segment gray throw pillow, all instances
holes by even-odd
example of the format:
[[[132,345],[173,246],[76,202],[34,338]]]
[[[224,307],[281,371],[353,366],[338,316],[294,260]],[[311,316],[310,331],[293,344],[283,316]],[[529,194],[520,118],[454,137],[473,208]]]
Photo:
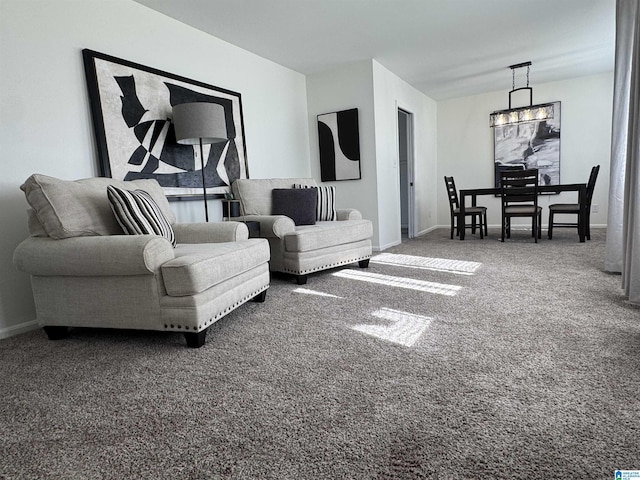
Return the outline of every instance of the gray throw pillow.
[[[317,194],[315,189],[272,189],[272,215],[284,215],[292,219],[296,225],[314,225],[316,220]]]
[[[335,186],[316,186],[301,184],[293,184],[293,188],[311,188],[317,190],[317,206],[316,221],[337,221],[337,215],[335,203],[336,193]]]

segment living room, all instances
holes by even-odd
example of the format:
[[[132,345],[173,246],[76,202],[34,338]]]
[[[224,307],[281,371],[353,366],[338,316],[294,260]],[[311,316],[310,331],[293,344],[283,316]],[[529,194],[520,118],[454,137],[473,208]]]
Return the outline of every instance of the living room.
[[[374,60],[365,60],[307,77],[179,22],[135,2],[2,2],[3,35],[2,70],[3,111],[2,148],[4,158],[16,159],[3,178],[2,222],[6,227],[1,244],[3,277],[1,293],[0,336],[8,336],[33,327],[34,313],[28,277],[14,270],[11,253],[27,233],[24,196],[18,188],[31,173],[41,173],[68,180],[100,175],[81,53],[86,48],[242,93],[249,174],[251,178],[320,176],[315,121],[316,114],[356,107],[360,109],[362,180],[336,183],[339,204],[359,209],[374,225],[373,250],[382,250],[401,242],[397,172],[396,104],[414,114],[416,170],[415,174],[416,235],[447,224],[449,215],[442,176],[455,173],[459,189],[493,185],[493,146],[486,115],[506,104],[506,90],[435,102]],[[605,226],[608,201],[608,157],[610,153],[610,130],[607,126],[612,110],[613,72],[535,85],[535,102],[563,101],[562,182],[585,182],[592,165],[602,164],[593,202],[600,207],[590,218],[595,226]],[[202,220],[202,208],[199,202],[172,203],[179,222]],[[499,225],[499,202],[489,200],[489,225]],[[210,209],[221,217],[220,207]],[[506,84],[511,80],[505,68]]]
[[[362,173],[360,181],[336,182],[338,205],[356,208],[374,225],[372,242],[376,253],[402,244],[396,134],[398,106],[413,113],[415,133],[416,235],[421,236],[449,226],[449,213],[442,176],[455,175],[459,189],[494,185],[493,142],[487,114],[506,105],[511,73],[505,68],[506,85],[484,93],[436,101],[427,96],[373,59],[366,59],[307,76],[207,34],[131,0],[36,1],[0,0],[0,147],[6,171],[2,180],[0,218],[4,227],[0,242],[0,339],[12,338],[38,328],[29,277],[15,269],[12,258],[16,246],[28,236],[25,197],[19,186],[34,172],[69,180],[100,176],[81,50],[86,48],[241,93],[250,178],[320,177],[316,115],[351,108],[359,108]],[[603,233],[607,223],[614,77],[612,57],[610,71],[544,83],[533,82],[536,103],[562,101],[562,183],[585,182],[593,165],[602,165],[592,204],[599,206],[591,215],[592,228]],[[171,202],[179,222],[203,221],[202,202]],[[491,227],[500,226],[499,199],[485,198]],[[213,221],[223,219],[218,201],[209,202]],[[99,386],[105,391],[117,370],[109,371]],[[165,375],[151,364],[145,367],[159,378]],[[559,197],[541,199],[544,210]],[[260,361],[243,366],[262,372]],[[611,22],[615,20],[615,2],[611,1]],[[220,363],[228,361],[224,352],[218,352]],[[321,478],[307,472],[297,478]],[[470,241],[462,245],[472,249],[478,246]],[[296,478],[290,471],[279,478]],[[368,471],[352,478],[367,478]],[[403,478],[436,478],[416,475]],[[128,360],[131,354],[118,350]],[[211,478],[226,478],[223,472]],[[87,336],[88,349],[93,340]]]

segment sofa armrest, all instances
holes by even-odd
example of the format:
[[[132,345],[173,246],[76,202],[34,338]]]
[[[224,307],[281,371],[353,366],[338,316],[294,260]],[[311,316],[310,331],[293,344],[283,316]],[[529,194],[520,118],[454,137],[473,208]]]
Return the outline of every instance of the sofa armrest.
[[[337,217],[337,221],[350,220],[361,220],[362,216],[360,212],[356,209],[336,209]]]
[[[260,237],[265,238],[284,238],[285,235],[295,231],[295,225],[292,219],[283,215],[244,215],[246,216],[233,218],[237,220],[252,221],[256,221],[260,223]]]
[[[15,267],[19,270],[33,275],[44,276],[113,276],[155,274],[164,263],[174,258],[174,250],[170,242],[162,237],[153,235],[115,235],[111,236],[98,236],[76,237],[58,240],[47,237],[29,237],[16,248],[13,259]]]
[[[208,243],[218,243],[245,240],[249,238],[249,234],[247,226],[240,222],[233,221],[229,222],[197,223],[177,223],[172,226],[176,237],[176,242],[185,244]]]

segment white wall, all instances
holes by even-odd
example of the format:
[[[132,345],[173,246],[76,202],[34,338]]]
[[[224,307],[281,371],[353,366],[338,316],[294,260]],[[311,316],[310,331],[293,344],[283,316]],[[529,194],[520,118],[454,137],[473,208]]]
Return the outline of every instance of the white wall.
[[[401,221],[400,182],[398,138],[398,107],[413,114],[413,128],[415,166],[414,177],[415,205],[414,219],[416,236],[423,232],[436,224],[437,197],[435,188],[436,184],[437,156],[436,134],[437,128],[437,103],[417,90],[381,65],[377,61],[373,61],[375,114],[375,135],[377,167],[378,217],[380,232],[380,248],[384,249],[401,243]]]
[[[313,75],[307,76],[307,100],[309,137],[311,144],[311,171],[314,178],[320,183],[320,167],[318,143],[317,115],[355,108],[358,108],[360,147],[361,179],[325,183],[336,187],[336,199],[338,208],[356,208],[362,213],[363,217],[373,222],[374,235],[372,241],[374,246],[379,245],[378,205],[376,183],[376,153],[374,116],[372,60],[366,60],[341,67],[337,69]]]
[[[398,107],[414,114],[414,127],[416,170],[415,174],[416,196],[416,233],[423,232],[435,223],[436,211],[435,177],[436,165],[436,103],[412,87],[374,60],[366,60],[307,77],[307,88],[310,138],[311,146],[311,168],[314,178],[319,179],[320,174],[316,115],[351,108],[359,108],[361,161],[362,180],[331,182],[337,187],[338,206],[358,208],[365,218],[372,220],[374,228],[373,245],[375,250],[383,250],[401,242],[401,222],[398,156],[398,128],[397,111]]]
[[[550,83],[533,85],[534,104],[561,101],[561,166],[560,177],[562,183],[581,183],[587,181],[592,166],[597,164],[601,166],[594,194],[593,205],[598,205],[599,212],[591,214],[591,223],[595,226],[606,226],[608,201],[609,168],[613,88],[613,72]],[[489,125],[489,114],[493,111],[508,107],[508,90],[438,102],[438,192],[438,225],[449,225],[450,216],[443,176],[454,175],[457,188],[491,187],[494,183],[493,152],[493,133]],[[541,197],[540,204],[543,208],[543,228],[548,224],[548,205],[552,203],[577,202],[576,193],[566,193]],[[481,197],[481,203],[488,207],[488,224],[500,226],[500,203],[496,197]]]
[[[304,76],[194,29],[130,0],[91,0],[60,2],[45,0],[0,0],[0,159],[4,173],[0,178],[0,271],[0,338],[17,333],[31,326],[35,316],[28,276],[15,270],[12,264],[13,249],[28,235],[25,212],[27,205],[19,186],[31,173],[42,173],[65,179],[75,179],[99,175],[99,168],[95,148],[81,50],[87,48],[241,93],[243,105],[249,170],[251,178],[310,176],[305,77]],[[203,220],[203,208],[200,202],[171,203],[180,221]],[[213,220],[221,218],[219,202],[212,202],[210,210]]]

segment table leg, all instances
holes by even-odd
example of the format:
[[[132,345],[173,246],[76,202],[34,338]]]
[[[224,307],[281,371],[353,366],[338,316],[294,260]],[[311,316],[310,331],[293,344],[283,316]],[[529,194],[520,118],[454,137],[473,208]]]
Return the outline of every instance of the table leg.
[[[580,207],[579,216],[578,226],[579,240],[581,243],[585,243],[587,214],[585,204],[586,188],[582,187],[579,191],[579,203]]]
[[[458,231],[460,241],[464,240],[465,232],[466,231],[465,226],[465,196],[461,194],[460,199],[459,213],[458,222]]]
[[[474,215],[470,218],[472,218],[472,224],[471,222],[472,228],[472,233],[475,234],[476,230],[476,216]],[[476,207],[477,205],[477,197],[474,195],[473,194],[471,203],[472,207]]]

